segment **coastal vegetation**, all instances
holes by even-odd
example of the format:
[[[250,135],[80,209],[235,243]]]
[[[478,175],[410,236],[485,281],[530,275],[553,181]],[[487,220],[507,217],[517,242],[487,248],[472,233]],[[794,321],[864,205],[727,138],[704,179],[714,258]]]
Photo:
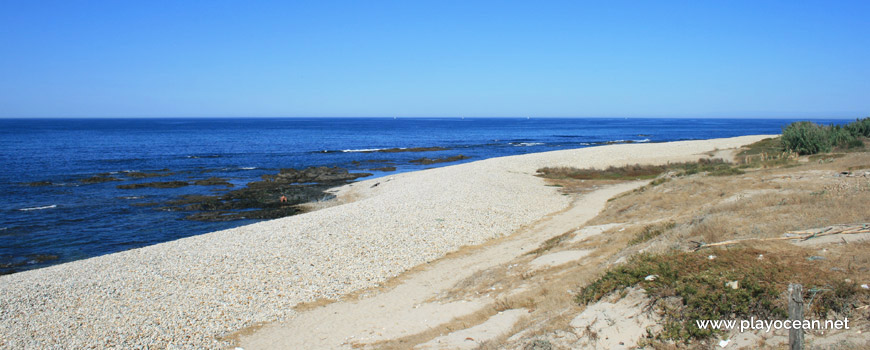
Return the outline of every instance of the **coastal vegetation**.
[[[605,169],[585,168],[581,169],[570,167],[546,167],[538,170],[538,174],[544,178],[557,179],[592,180],[640,180],[653,179],[665,173],[669,173],[673,176],[684,176],[702,173],[706,173],[713,176],[735,175],[744,173],[736,165],[717,158],[701,158],[695,162],[681,162],[662,165],[643,165],[639,164],[619,166],[620,167],[611,166]]]
[[[744,176],[725,179],[709,177],[671,181],[658,191],[636,191],[612,202],[609,209],[598,219],[609,216],[611,221],[636,221],[643,219],[670,217],[672,222],[645,225],[627,244],[630,251],[648,250],[608,269],[576,293],[576,302],[582,306],[597,302],[607,295],[638,286],[644,288],[651,300],[651,305],[662,317],[662,328],[647,340],[651,344],[692,344],[719,336],[727,336],[724,332],[698,328],[693,320],[712,319],[784,318],[786,300],[783,293],[790,282],[804,284],[811,318],[852,317],[856,312],[856,306],[870,302],[870,293],[856,282],[868,280],[868,258],[859,252],[870,247],[867,243],[845,244],[820,251],[783,242],[759,244],[751,241],[724,249],[693,251],[686,244],[691,241],[711,243],[735,238],[744,239],[779,236],[786,231],[842,223],[869,222],[870,182],[867,176],[867,165],[868,153],[824,154],[792,160],[778,148],[779,139],[768,139],[752,145],[738,155],[738,162],[754,163],[754,171]],[[811,178],[805,174],[821,171],[831,175]],[[638,207],[636,202],[646,202],[648,206]]]
[[[864,118],[842,126],[838,125],[823,126],[810,122],[800,122],[792,123],[784,128],[781,139],[784,149],[795,152],[801,155],[806,155],[829,152],[835,149],[839,150],[860,148],[864,148],[864,142],[870,135],[870,118]]]
[[[782,136],[763,140],[731,152],[710,152],[731,158],[732,162],[709,158],[694,162],[585,169],[565,167],[540,169],[538,174],[565,194],[583,193],[583,189],[635,180],[650,180],[649,184],[611,199],[603,212],[586,224],[601,234],[584,233],[584,228],[553,237],[525,255],[525,259],[537,259],[575,251],[589,251],[582,261],[527,273],[515,267],[520,261],[480,274],[460,284],[455,296],[489,292],[492,288],[524,291],[499,299],[500,310],[524,307],[535,312],[512,331],[515,336],[484,344],[483,349],[497,348],[506,342],[556,348],[600,344],[602,328],[572,329],[572,317],[626,297],[633,288],[642,288],[647,298],[639,307],[656,316],[655,327],[648,328],[638,345],[657,349],[706,348],[732,336],[726,332],[698,328],[695,319],[785,319],[788,283],[803,283],[806,319],[859,319],[869,316],[866,307],[870,300],[870,257],[866,256],[870,241],[839,236],[831,239],[781,240],[788,232],[823,232],[832,225],[845,224],[866,228],[870,222],[870,153],[863,148],[831,147],[831,152],[802,155],[786,147]],[[733,240],[737,243],[709,248],[714,243]],[[827,335],[817,332],[809,335],[818,339]],[[841,130],[856,130],[856,126],[843,126]],[[620,308],[608,317],[619,317]],[[558,292],[568,290],[570,299]],[[528,285],[541,286],[529,291]]]
[[[664,317],[662,331],[654,338],[666,341],[688,342],[706,338],[723,333],[709,329],[700,329],[693,320],[728,319],[783,319],[787,317],[786,308],[787,301],[781,296],[789,283],[802,283],[815,299],[810,306],[811,317],[826,317],[828,312],[847,313],[861,298],[867,301],[867,296],[855,282],[844,282],[841,274],[830,274],[828,264],[820,264],[807,255],[787,250],[772,254],[769,250],[746,247],[738,249],[719,249],[700,252],[673,251],[661,254],[642,254],[634,256],[626,263],[609,270],[600,278],[583,288],[576,296],[577,302],[583,305],[596,301],[609,294],[632,286],[642,286]]]

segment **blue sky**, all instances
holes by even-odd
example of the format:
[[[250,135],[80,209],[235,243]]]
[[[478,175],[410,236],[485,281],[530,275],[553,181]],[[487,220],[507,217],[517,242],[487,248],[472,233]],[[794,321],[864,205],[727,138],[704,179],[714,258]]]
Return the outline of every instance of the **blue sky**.
[[[460,1],[71,1],[1,0],[0,5],[0,117],[164,117],[293,116],[510,117],[866,117],[870,112],[870,1],[822,1]]]

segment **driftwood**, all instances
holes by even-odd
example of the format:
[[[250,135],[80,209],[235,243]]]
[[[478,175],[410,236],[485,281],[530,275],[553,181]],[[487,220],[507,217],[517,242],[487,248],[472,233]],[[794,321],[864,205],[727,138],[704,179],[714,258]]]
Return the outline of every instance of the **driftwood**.
[[[693,246],[692,250],[695,251],[706,248],[730,245],[752,241],[766,241],[789,240],[806,240],[817,237],[836,234],[847,234],[870,233],[870,224],[861,224],[859,225],[835,225],[820,229],[805,230],[799,231],[790,231],[785,233],[783,237],[763,238],[754,238],[738,239],[708,244],[703,242],[693,241],[690,242]]]

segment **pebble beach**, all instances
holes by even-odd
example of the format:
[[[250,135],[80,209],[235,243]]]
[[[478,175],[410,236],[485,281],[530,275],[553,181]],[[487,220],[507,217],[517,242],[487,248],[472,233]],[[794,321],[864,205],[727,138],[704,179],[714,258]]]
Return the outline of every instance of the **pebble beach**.
[[[629,164],[696,160],[706,152],[738,147],[771,136],[757,135],[722,139],[643,144],[623,144],[504,157],[365,180],[333,189],[342,204],[306,213],[40,269],[0,276],[0,349],[140,348],[181,349],[224,348],[231,345],[224,337],[252,325],[293,318],[295,305],[320,299],[340,299],[343,295],[362,289],[374,287],[414,267],[464,247],[507,235],[569,205],[569,199],[534,175],[539,168],[547,166],[601,167]]]

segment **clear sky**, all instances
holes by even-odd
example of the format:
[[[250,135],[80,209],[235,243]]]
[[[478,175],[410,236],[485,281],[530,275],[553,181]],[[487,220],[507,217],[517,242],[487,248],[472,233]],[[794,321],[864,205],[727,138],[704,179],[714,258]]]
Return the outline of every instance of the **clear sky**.
[[[550,117],[864,117],[870,115],[870,1],[442,1],[98,1],[0,0],[0,117],[43,117],[416,116],[450,117],[515,116]]]

